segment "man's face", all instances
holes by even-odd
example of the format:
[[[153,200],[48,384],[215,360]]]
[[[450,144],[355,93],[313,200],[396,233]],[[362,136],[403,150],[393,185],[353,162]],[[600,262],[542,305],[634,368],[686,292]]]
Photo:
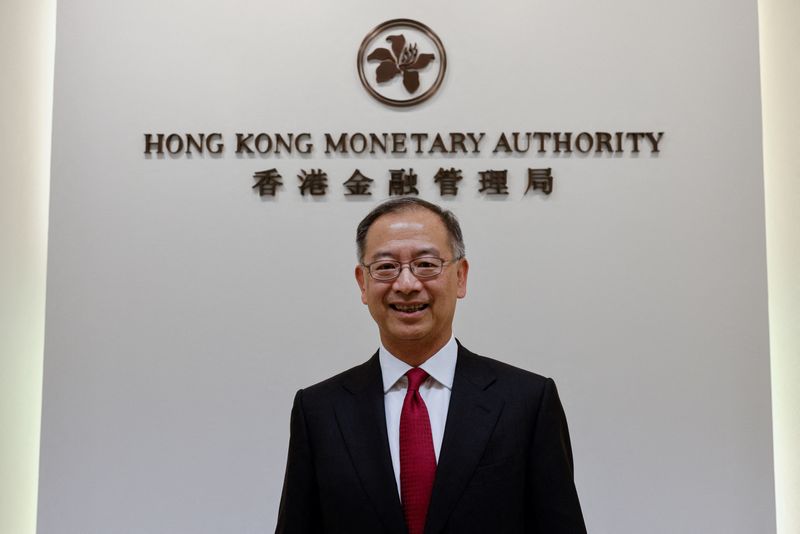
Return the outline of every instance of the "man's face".
[[[379,328],[382,342],[387,349],[398,357],[427,358],[446,343],[452,334],[452,325],[457,299],[465,297],[468,268],[466,258],[454,263],[447,262],[438,277],[420,280],[413,275],[407,265],[403,267],[398,278],[392,281],[380,281],[372,279],[365,267],[357,266],[355,272],[362,298]],[[366,236],[363,263],[367,265],[379,259],[390,259],[406,263],[423,256],[432,256],[448,260],[454,259],[449,236],[444,225],[436,214],[425,209],[419,208],[384,215],[375,220]]]

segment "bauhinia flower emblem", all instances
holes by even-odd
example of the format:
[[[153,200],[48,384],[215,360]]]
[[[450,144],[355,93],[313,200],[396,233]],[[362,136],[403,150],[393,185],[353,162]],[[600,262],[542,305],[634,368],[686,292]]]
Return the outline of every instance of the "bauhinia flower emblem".
[[[446,51],[439,37],[426,24],[410,19],[392,19],[381,23],[370,31],[361,42],[356,58],[358,76],[365,90],[377,100],[386,105],[400,107],[408,107],[417,105],[428,100],[439,90],[444,80],[447,64]],[[399,75],[402,79],[402,88],[397,79]]]
[[[378,83],[383,83],[394,79],[397,75],[402,73],[403,85],[409,93],[415,93],[419,87],[419,70],[423,69],[433,61],[435,56],[431,53],[418,54],[417,43],[407,44],[403,34],[386,36],[386,40],[391,43],[391,50],[386,48],[377,48],[367,57],[367,61],[380,61],[376,71],[376,79]]]

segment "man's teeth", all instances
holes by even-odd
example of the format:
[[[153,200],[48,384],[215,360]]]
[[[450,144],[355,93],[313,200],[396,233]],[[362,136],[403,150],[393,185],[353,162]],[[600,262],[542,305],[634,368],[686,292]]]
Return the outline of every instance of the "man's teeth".
[[[427,307],[427,304],[410,305],[406,305],[394,304],[393,307],[399,311],[404,312],[410,313],[414,312],[419,311]]]

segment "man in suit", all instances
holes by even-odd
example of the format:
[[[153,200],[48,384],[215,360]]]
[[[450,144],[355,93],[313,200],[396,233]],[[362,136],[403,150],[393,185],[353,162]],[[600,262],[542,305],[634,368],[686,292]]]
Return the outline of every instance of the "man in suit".
[[[356,230],[359,262],[354,271],[361,295],[380,331],[380,349],[365,363],[297,393],[294,401],[287,467],[276,532],[280,534],[578,534],[586,532],[573,477],[573,463],[565,416],[553,380],[471,353],[453,338],[452,325],[457,300],[466,296],[468,268],[461,229],[452,213],[426,201],[406,197],[383,202],[365,217]]]

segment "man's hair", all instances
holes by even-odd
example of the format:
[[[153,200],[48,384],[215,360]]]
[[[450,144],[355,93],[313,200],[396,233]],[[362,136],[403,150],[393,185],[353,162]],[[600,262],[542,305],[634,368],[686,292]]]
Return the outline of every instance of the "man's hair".
[[[383,215],[421,209],[427,210],[436,214],[444,225],[450,238],[451,248],[455,259],[465,257],[465,246],[460,225],[455,215],[450,211],[430,202],[414,197],[400,197],[383,202],[378,205],[364,217],[357,227],[356,234],[357,253],[359,262],[363,262],[366,243],[367,233],[374,222]]]

